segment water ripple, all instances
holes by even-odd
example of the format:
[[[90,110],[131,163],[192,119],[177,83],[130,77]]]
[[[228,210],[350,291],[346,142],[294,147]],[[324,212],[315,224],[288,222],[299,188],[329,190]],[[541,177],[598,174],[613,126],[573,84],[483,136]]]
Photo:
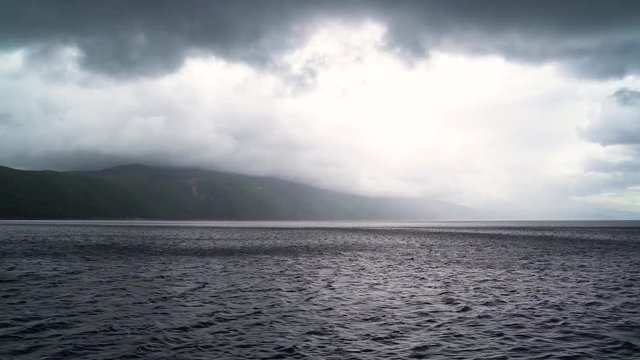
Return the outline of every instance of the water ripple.
[[[354,359],[381,358],[506,359],[593,358],[624,359],[640,357],[640,229],[636,227],[459,226],[263,228],[140,226],[21,225],[0,225],[0,358],[22,359],[43,358],[106,359],[157,358],[205,359],[216,358],[274,359],[289,358]]]

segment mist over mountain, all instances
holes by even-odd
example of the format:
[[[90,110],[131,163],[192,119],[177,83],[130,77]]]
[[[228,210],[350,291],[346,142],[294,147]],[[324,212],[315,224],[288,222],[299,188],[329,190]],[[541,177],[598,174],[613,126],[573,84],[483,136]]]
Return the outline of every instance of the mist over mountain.
[[[453,1],[426,0],[316,1],[295,0],[175,1],[152,0],[128,1],[0,1],[0,154],[0,164],[18,169],[89,170],[133,163],[170,167],[196,167],[254,176],[269,176],[343,193],[372,197],[437,199],[481,210],[482,218],[511,218],[544,219],[640,217],[640,26],[640,2],[627,0],[522,2],[501,0]],[[439,206],[421,207],[431,199],[409,206],[403,201],[402,209],[415,208],[428,214]]]
[[[191,168],[177,168],[155,167],[135,164],[114,167],[96,171],[57,172],[53,171],[26,171],[0,167],[0,217],[18,219],[121,219],[125,218],[191,220],[199,219],[216,220],[426,220],[471,218],[476,214],[470,209],[434,199],[367,197],[331,191],[271,177],[257,177]]]

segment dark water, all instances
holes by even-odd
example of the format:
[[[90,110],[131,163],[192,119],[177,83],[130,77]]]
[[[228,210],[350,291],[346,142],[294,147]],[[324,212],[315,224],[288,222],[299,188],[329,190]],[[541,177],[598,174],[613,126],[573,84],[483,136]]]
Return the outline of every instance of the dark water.
[[[102,223],[63,224],[0,223],[0,359],[79,359],[162,358],[203,359],[238,358],[440,358],[447,359],[464,358],[640,358],[640,225],[636,223],[509,223],[363,224],[335,223],[277,224],[281,228],[268,228],[271,224],[216,223],[153,224],[134,222],[112,226]]]

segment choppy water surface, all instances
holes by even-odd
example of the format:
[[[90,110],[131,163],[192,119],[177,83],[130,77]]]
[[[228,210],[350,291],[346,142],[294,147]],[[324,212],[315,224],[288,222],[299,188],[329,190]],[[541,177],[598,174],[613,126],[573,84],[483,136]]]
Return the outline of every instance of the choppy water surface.
[[[268,224],[205,224],[124,223],[34,224],[0,223],[0,359],[60,358],[89,359],[135,358],[449,358],[638,358],[640,351],[640,229],[637,223],[467,224],[307,224],[272,227]]]

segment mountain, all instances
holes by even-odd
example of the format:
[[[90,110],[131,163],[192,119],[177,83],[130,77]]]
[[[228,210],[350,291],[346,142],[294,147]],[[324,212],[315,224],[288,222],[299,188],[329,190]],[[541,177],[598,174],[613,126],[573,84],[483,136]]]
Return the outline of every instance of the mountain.
[[[58,172],[52,171],[23,171],[0,166],[0,218],[27,219],[122,219],[127,218],[187,220],[192,219],[247,220],[400,220],[441,219],[467,217],[473,213],[468,209],[441,201],[397,198],[374,198],[336,192],[275,178],[250,176],[191,168],[167,168],[142,165],[124,165],[97,171]]]
[[[22,171],[0,166],[0,218],[36,219],[41,218],[77,219],[88,218],[126,218],[147,217],[148,211],[140,202],[133,198],[127,190],[105,179],[97,177],[87,177],[51,171]]]

